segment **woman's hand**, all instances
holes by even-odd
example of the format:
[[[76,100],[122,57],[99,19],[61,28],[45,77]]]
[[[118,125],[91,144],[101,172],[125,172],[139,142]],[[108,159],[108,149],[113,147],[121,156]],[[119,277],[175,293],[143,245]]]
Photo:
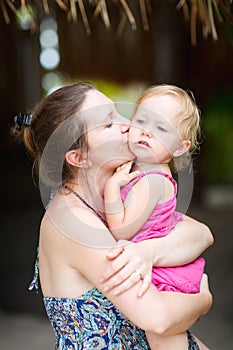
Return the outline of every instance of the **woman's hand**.
[[[210,291],[209,286],[208,278],[207,274],[203,274],[200,286],[200,293],[206,293],[209,301],[209,303],[207,303],[207,306],[206,313],[208,312],[212,304],[213,300],[212,295]]]
[[[102,274],[101,281],[104,285],[104,290],[107,291],[114,289],[114,294],[119,295],[134,286],[140,279],[141,281],[140,287],[138,291],[138,297],[141,297],[147,290],[151,284],[152,268],[154,261],[154,256],[149,241],[145,241],[138,243],[130,243],[127,241],[121,240],[117,243],[121,246],[111,250],[107,255],[107,259],[112,260],[111,266]]]

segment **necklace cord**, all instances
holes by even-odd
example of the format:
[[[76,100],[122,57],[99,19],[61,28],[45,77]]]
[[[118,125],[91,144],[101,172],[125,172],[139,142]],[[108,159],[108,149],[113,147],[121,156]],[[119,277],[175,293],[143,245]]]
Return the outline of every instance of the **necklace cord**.
[[[108,227],[108,223],[107,222],[93,207],[85,200],[75,191],[73,189],[66,185],[64,185],[63,188],[67,189],[69,191],[74,195],[84,204],[95,213],[98,217],[105,225],[106,226]]]

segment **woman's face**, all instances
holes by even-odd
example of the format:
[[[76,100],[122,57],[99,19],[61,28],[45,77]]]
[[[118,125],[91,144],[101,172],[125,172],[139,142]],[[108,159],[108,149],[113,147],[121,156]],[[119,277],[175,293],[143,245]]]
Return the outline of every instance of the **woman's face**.
[[[106,166],[114,169],[123,163],[129,160],[133,160],[135,157],[128,147],[128,137],[129,121],[118,114],[113,101],[97,90],[90,90],[87,94],[84,102],[80,111],[83,115],[87,131],[89,151],[88,152],[88,159],[90,159],[92,164],[98,167]]]

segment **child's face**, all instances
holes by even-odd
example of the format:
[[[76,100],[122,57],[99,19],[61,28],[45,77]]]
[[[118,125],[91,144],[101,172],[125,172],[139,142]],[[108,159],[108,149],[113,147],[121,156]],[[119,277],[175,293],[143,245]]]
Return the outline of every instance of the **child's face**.
[[[137,161],[157,163],[168,163],[171,159],[174,153],[179,147],[181,145],[182,141],[177,131],[178,123],[178,114],[180,113],[181,107],[178,99],[169,95],[163,95],[144,99],[139,106],[131,121],[131,126],[129,132],[129,143],[131,151],[136,155]]]

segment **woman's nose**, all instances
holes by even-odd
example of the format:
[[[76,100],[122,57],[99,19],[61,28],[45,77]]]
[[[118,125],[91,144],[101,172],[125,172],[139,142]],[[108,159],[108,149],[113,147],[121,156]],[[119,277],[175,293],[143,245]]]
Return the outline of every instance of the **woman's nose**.
[[[118,114],[118,121],[120,125],[120,129],[122,134],[125,133],[127,133],[129,130],[130,125],[130,121],[126,118]]]

